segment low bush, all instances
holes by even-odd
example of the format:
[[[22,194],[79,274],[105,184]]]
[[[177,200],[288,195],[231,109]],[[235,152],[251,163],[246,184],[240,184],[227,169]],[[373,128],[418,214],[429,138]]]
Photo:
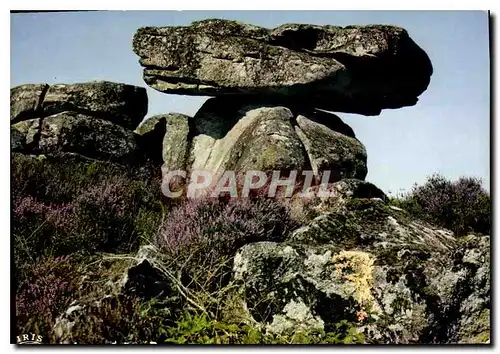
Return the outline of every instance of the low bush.
[[[482,186],[481,180],[477,178],[467,177],[461,177],[456,181],[451,181],[440,175],[435,174],[428,177],[426,182],[422,185],[415,185],[410,192],[391,199],[391,204],[404,208],[416,216],[436,225],[447,228],[455,232],[459,236],[472,232],[486,234],[490,234],[491,230],[491,201],[490,196]]]
[[[97,252],[129,252],[136,249],[142,239],[150,238],[155,232],[168,208],[161,198],[160,178],[146,167],[129,170],[125,167],[109,163],[83,159],[66,164],[58,157],[51,156],[46,158],[18,155],[13,157],[12,190],[12,232],[14,240],[14,255],[16,268],[28,261],[33,261],[44,255],[63,256],[77,252],[89,254]]]
[[[203,279],[203,283],[210,288],[215,285],[219,287],[227,282],[227,276],[231,269],[232,258],[238,249],[246,244],[261,241],[282,241],[287,233],[296,226],[290,215],[289,210],[278,200],[263,198],[237,198],[225,200],[207,198],[189,200],[171,211],[162,224],[156,238],[156,245],[176,263],[187,283]]]
[[[65,307],[70,303],[77,288],[76,280],[77,276],[77,272],[74,264],[68,256],[56,258],[48,258],[41,260],[35,264],[26,266],[18,272],[23,274],[23,280],[18,285],[16,295],[16,322],[18,333],[42,333],[47,336],[53,333],[53,327],[56,317],[67,308]],[[48,340],[55,340],[49,336]]]
[[[290,333],[280,335],[267,333],[262,329],[255,328],[245,324],[232,324],[219,321],[210,320],[206,315],[202,315],[186,313],[183,317],[178,320],[173,326],[167,329],[165,343],[184,344],[347,344],[364,343],[364,335],[358,331],[355,324],[345,321],[340,322],[334,325],[335,331],[331,332],[318,331],[312,332],[295,331]]]
[[[119,298],[109,298],[91,311],[71,328],[73,335],[68,340],[73,343],[84,344],[200,344],[208,345],[213,344],[350,344],[365,343],[364,335],[359,331],[358,324],[349,322],[344,320],[332,325],[333,330],[329,332],[319,331],[310,332],[302,331],[294,331],[284,334],[268,334],[264,329],[250,326],[242,323],[230,323],[213,319],[205,314],[200,314],[195,311],[186,310],[173,321],[168,307],[163,307],[155,300],[142,303],[137,299],[126,297]]]

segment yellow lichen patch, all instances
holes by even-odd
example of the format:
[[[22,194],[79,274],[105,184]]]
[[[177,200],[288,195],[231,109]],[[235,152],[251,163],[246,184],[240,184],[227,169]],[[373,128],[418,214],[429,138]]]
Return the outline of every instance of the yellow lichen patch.
[[[345,281],[345,285],[351,292],[351,296],[363,307],[373,305],[374,299],[371,292],[373,281],[372,274],[374,259],[367,253],[359,251],[343,251],[331,258],[335,268],[336,276]]]

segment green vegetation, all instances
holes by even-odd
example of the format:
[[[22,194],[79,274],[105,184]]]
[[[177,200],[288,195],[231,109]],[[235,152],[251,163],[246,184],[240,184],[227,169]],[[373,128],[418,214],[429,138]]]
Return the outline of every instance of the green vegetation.
[[[14,154],[12,161],[12,230],[13,234],[17,329],[19,333],[41,333],[48,344],[60,342],[55,330],[58,317],[77,301],[81,314],[64,338],[66,342],[85,344],[124,343],[193,344],[342,344],[365,343],[365,338],[359,327],[376,321],[371,316],[373,298],[371,293],[373,260],[366,252],[345,250],[332,258],[336,272],[349,284],[353,299],[364,305],[351,320],[337,318],[325,324],[326,331],[300,330],[279,334],[270,332],[265,324],[249,321],[240,302],[243,296],[231,278],[234,255],[245,244],[262,241],[282,242],[299,224],[292,216],[292,206],[277,199],[267,199],[257,195],[246,199],[164,200],[161,195],[159,176],[152,167],[133,168],[82,158],[75,155],[35,157]],[[409,213],[441,225],[451,227],[463,233],[470,230],[489,233],[489,196],[479,187],[476,179],[462,179],[453,183],[434,176],[425,186],[417,187],[408,195],[390,200],[392,204],[407,209]],[[151,298],[140,292],[128,292],[123,289],[123,277],[136,263],[135,255],[141,245],[154,246],[155,267],[168,284],[168,292]],[[386,218],[388,206],[369,199],[351,199],[346,205],[347,210],[356,210],[362,219],[364,212],[378,220]],[[355,242],[358,236],[352,224],[357,221],[339,217],[328,232],[330,238],[347,245]]]
[[[415,185],[410,192],[389,199],[391,204],[406,210],[415,217],[425,220],[432,224],[450,229],[459,237],[470,232],[481,233],[487,235],[491,234],[491,198],[482,186],[481,180],[476,178],[462,177],[455,181],[451,181],[438,174],[428,177],[426,182],[421,186]]]

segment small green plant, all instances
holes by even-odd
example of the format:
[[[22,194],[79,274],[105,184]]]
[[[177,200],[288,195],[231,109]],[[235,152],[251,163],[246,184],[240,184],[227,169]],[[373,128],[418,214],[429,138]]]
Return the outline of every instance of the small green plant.
[[[327,333],[319,331],[307,333],[309,332],[298,331],[286,334],[270,334],[261,329],[244,324],[239,325],[209,320],[206,315],[191,315],[187,312],[176,324],[176,326],[168,329],[166,342],[178,344],[356,344],[365,343],[364,335],[358,331],[356,325],[344,320],[334,325],[336,331]]]

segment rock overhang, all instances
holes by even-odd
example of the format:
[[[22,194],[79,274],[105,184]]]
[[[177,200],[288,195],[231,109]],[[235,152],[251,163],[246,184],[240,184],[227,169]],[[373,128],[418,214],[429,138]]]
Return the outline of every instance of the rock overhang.
[[[226,95],[263,97],[287,104],[299,100],[316,108],[368,115],[378,115],[382,109],[415,105],[419,95],[427,89],[433,69],[429,57],[410,37],[404,28],[387,25],[347,26],[326,26],[299,24],[287,24],[271,29],[246,24],[234,21],[212,19],[193,23],[189,26],[169,27],[141,27],[134,36],[133,45],[135,53],[140,57],[145,82],[156,90],[167,93],[191,95],[218,96]]]

